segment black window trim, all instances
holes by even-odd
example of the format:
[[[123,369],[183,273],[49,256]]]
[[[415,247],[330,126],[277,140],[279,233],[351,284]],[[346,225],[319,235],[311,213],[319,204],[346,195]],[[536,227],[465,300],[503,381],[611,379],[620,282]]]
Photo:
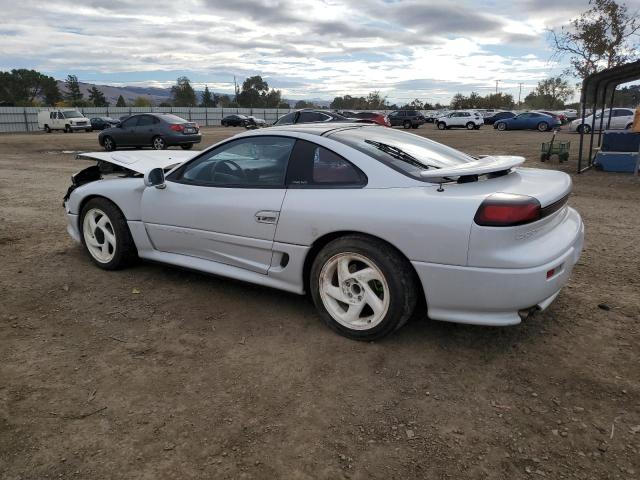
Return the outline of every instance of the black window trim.
[[[360,168],[333,150],[329,148],[312,141],[291,136],[274,134],[263,134],[239,138],[232,137],[222,143],[215,145],[216,149],[234,141],[242,140],[250,138],[255,138],[274,137],[285,138],[295,140],[288,159],[284,177],[283,185],[254,185],[256,186],[237,184],[221,185],[202,182],[196,182],[182,179],[183,171],[192,163],[196,161],[213,150],[212,148],[203,151],[198,155],[171,172],[164,181],[187,185],[214,188],[232,188],[255,189],[361,189],[367,186],[368,182],[368,177]],[[302,140],[326,149],[346,162],[354,168],[361,177],[362,183],[356,185],[340,184],[305,185],[299,184],[290,184],[287,180],[289,171],[291,156],[296,146],[297,142]]]

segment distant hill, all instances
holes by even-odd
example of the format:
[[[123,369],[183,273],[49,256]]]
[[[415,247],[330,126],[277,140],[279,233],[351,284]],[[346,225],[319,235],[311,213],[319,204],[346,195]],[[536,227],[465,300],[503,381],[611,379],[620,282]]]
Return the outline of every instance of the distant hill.
[[[150,87],[128,86],[120,86],[100,85],[89,83],[79,82],[81,92],[83,93],[85,99],[88,99],[89,89],[95,86],[103,92],[108,102],[114,107],[120,95],[122,95],[127,103],[132,103],[137,97],[144,97],[148,99],[155,105],[170,101],[171,97],[171,88]],[[307,100],[321,107],[328,107],[331,102],[326,100],[314,98]],[[65,82],[58,80],[58,86],[61,92],[66,92]],[[284,99],[283,101],[288,103],[292,108],[297,100]],[[203,91],[196,91],[199,101]]]
[[[147,87],[127,86],[121,86],[123,87],[104,85],[96,85],[88,83],[79,82],[81,91],[87,100],[89,93],[89,89],[95,86],[104,93],[107,100],[111,105],[115,105],[121,94],[127,102],[132,102],[138,97],[144,97],[149,99],[152,103],[157,105],[162,102],[170,100],[171,92],[170,88]],[[65,82],[58,80],[58,86],[61,92],[65,92]]]

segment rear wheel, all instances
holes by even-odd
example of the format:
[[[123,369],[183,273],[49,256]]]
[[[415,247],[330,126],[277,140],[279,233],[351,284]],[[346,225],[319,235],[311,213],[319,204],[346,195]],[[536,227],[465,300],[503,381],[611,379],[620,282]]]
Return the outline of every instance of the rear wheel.
[[[416,124],[412,125],[413,130],[414,129],[416,129],[420,126],[417,124]]]
[[[496,128],[500,131],[505,131],[507,128],[506,124],[503,122],[499,122],[501,123],[498,123]]]
[[[114,140],[109,136],[105,136],[103,140],[103,145],[105,150],[108,151],[114,151],[116,148],[116,144]]]
[[[548,130],[549,128],[549,124],[545,122],[540,122],[537,126],[537,130],[541,132],[544,132]]]
[[[181,145],[181,147],[183,150],[188,150],[192,149],[193,145],[194,144],[185,144]]]
[[[446,123],[444,122],[439,122],[438,121],[437,128],[441,130],[445,130],[446,128]]]
[[[631,129],[633,124],[631,123],[630,123],[626,125],[625,129],[629,130],[630,129]]]
[[[475,128],[475,124],[473,122],[469,122],[466,124],[466,128],[469,130],[473,130]]]
[[[579,133],[588,134],[591,132],[591,128],[589,125],[583,124],[578,127],[577,130]]]
[[[313,262],[310,277],[310,289],[313,300],[321,316],[330,328],[349,338],[360,340],[372,340],[380,338],[401,327],[411,316],[416,304],[416,284],[410,264],[394,249],[382,241],[359,235],[349,235],[332,241],[323,248]]]
[[[102,269],[113,270],[125,267],[133,262],[137,256],[137,252],[125,219],[119,209],[110,201],[104,198],[97,197],[88,201],[82,209],[80,217],[81,237],[83,245],[94,263]]]
[[[47,133],[51,133],[52,129],[51,131],[51,128],[47,125],[44,126],[44,131]]]
[[[163,150],[167,148],[167,146],[166,142],[163,137],[159,136],[157,136],[152,139],[152,148],[156,150]]]

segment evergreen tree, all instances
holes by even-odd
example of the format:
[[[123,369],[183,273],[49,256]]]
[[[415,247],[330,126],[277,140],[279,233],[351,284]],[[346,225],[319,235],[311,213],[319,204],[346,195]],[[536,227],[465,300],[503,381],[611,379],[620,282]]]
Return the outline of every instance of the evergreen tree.
[[[89,101],[96,107],[105,107],[109,105],[103,92],[93,85],[89,91]]]
[[[83,103],[83,95],[81,91],[77,76],[69,74],[65,82],[66,91],[65,95],[65,99],[74,106],[77,106]]]
[[[126,107],[127,105],[125,100],[123,96],[121,95],[120,94],[117,100],[116,107]]]
[[[205,89],[202,96],[202,101],[200,105],[201,107],[210,108],[216,107],[216,101],[215,94],[212,94],[208,88],[208,86],[205,86]]]
[[[196,95],[194,90],[190,83],[190,80],[184,76],[178,78],[176,83],[171,90],[173,102],[173,105],[179,107],[192,107],[196,106]]]

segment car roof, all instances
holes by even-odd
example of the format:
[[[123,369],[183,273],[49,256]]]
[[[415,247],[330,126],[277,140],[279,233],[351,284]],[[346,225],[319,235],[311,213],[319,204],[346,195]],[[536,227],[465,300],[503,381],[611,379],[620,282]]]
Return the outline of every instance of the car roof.
[[[363,128],[367,127],[388,128],[369,123],[339,122],[320,122],[318,123],[294,124],[269,127],[265,129],[255,130],[251,130],[242,134],[266,135],[271,133],[275,134],[280,133],[292,132],[299,133],[304,133],[322,136],[332,131],[348,128]]]

